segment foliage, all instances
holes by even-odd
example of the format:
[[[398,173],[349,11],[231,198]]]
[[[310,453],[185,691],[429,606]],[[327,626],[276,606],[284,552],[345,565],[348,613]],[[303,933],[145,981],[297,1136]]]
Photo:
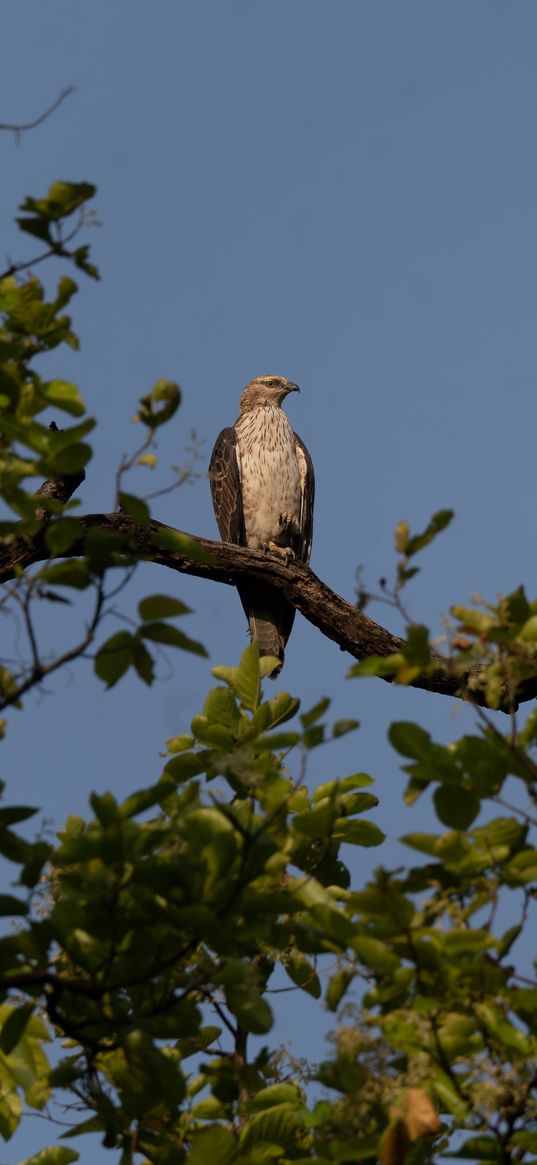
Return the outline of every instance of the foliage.
[[[153,783],[119,803],[111,792],[92,795],[89,820],[70,816],[55,842],[27,839],[19,829],[37,810],[11,804],[0,810],[0,852],[19,871],[13,894],[0,895],[6,925],[0,941],[0,1134],[9,1140],[20,1121],[23,1106],[43,1111],[60,1098],[75,1100],[84,1117],[56,1144],[31,1158],[33,1165],[65,1165],[79,1157],[64,1139],[95,1132],[119,1163],[220,1163],[424,1162],[444,1151],[466,1159],[508,1163],[537,1161],[537,984],[534,967],[521,963],[519,938],[531,932],[536,874],[537,716],[521,725],[510,699],[517,683],[535,672],[536,607],[521,590],[491,606],[453,609],[452,659],[483,662],[490,705],[511,707],[506,730],[478,709],[475,733],[443,746],[414,722],[393,723],[389,740],[403,759],[406,804],[431,791],[439,832],[411,832],[402,840],[419,858],[402,871],[379,868],[364,888],[351,885],[345,846],[381,846],[370,777],[360,771],[307,789],[309,752],[358,727],[353,720],[327,724],[328,698],[301,714],[298,700],[282,691],[266,697],[262,681],[273,664],[248,647],[237,666],[213,668],[216,683],[186,732],[168,741],[164,767]],[[96,529],[83,536],[70,496],[92,454],[86,439],[94,426],[76,386],[42,377],[35,364],[58,345],[78,346],[66,308],[77,286],[64,274],[51,296],[23,262],[0,280],[1,489],[7,513],[0,530],[7,549],[19,538],[45,540],[50,561],[10,583],[3,602],[19,613],[29,652],[19,666],[1,665],[2,705],[21,707],[25,693],[66,662],[92,652],[96,676],[110,689],[132,668],[146,684],[154,680],[153,650],[170,647],[203,654],[204,649],[174,625],[189,612],[179,599],[158,593],[140,600],[136,621],[101,640],[102,618],[144,557],[140,544]],[[270,1038],[281,986],[305,993],[338,1017],[330,1054],[317,1066],[293,1062]],[[55,183],[45,198],[26,200],[19,224],[55,256],[94,276],[87,247],[68,248],[70,216],[80,214],[94,189],[85,183]],[[136,465],[153,469],[156,430],[171,419],[180,403],[179,387],[161,379],[139,404],[143,444],[118,472],[118,500],[143,528],[150,516],[147,500],[123,489],[122,475]],[[42,654],[34,609],[88,599],[94,603],[86,630],[54,656]],[[353,674],[389,674],[401,684],[434,664],[427,628],[411,623],[400,654],[353,668]],[[414,557],[449,523],[451,512],[441,510],[418,536],[401,523],[395,535],[399,559],[392,599],[404,615],[400,592],[415,572]],[[66,429],[49,428],[42,416],[52,407],[75,419]],[[67,488],[38,494],[34,484],[45,477]],[[46,1043],[61,1042],[61,1058],[49,1066]]]

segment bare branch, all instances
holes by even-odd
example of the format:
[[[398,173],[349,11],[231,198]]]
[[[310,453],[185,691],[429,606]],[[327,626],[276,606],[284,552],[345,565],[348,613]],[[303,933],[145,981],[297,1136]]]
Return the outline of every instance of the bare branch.
[[[58,96],[52,104],[40,115],[30,122],[17,124],[5,123],[0,123],[0,130],[12,132],[18,145],[20,142],[20,138],[22,133],[33,129],[39,126],[49,118],[63,102],[64,100],[75,92],[75,86],[68,86],[61,90]]]
[[[21,697],[47,677],[69,663],[82,656],[93,642],[99,624],[105,598],[102,578],[97,587],[96,599],[93,614],[90,622],[82,639],[74,646],[48,663],[41,662],[38,652],[27,600],[31,592],[23,603],[23,607],[27,630],[31,646],[33,661],[32,668],[26,679],[19,683],[12,691],[7,693],[0,701],[0,710],[4,710],[8,707],[18,702]]]
[[[63,503],[67,502],[84,480],[86,475],[84,468],[77,473],[69,474],[49,479],[42,484],[36,492],[39,496]],[[37,505],[35,515],[38,520],[43,520],[51,516],[46,506]],[[49,428],[58,429],[53,421]]]

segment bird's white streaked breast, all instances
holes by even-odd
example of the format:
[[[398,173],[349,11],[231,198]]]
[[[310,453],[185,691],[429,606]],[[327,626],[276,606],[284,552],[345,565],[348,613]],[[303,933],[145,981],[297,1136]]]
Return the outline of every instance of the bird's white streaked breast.
[[[236,423],[240,460],[240,469],[247,545],[253,548],[261,548],[271,540],[284,547],[288,542],[288,535],[282,531],[280,520],[282,514],[291,514],[298,524],[301,502],[301,484],[295,449],[294,435],[288,418],[278,406],[264,406],[257,409],[251,409],[239,417]]]

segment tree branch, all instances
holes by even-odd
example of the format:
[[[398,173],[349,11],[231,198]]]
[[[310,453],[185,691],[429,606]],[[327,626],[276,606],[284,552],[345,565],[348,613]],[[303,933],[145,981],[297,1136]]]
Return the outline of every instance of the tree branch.
[[[137,524],[127,513],[85,515],[78,518],[84,535],[94,529],[125,538],[125,550],[172,570],[234,586],[246,580],[269,582],[280,595],[325,635],[354,658],[360,660],[373,656],[387,656],[401,651],[406,641],[393,634],[333,591],[303,563],[295,562],[287,564],[265,553],[226,543],[220,543],[180,532],[157,521],[152,521],[145,526]],[[465,665],[435,653],[432,667],[411,680],[410,686],[444,695],[461,698],[482,706],[487,706],[484,688],[484,669],[481,664]],[[0,583],[7,581],[34,563],[50,559],[51,554],[42,531],[32,538],[24,537],[11,544],[0,557]],[[537,697],[537,675],[522,682],[514,694],[518,703]],[[64,556],[79,557],[85,555],[85,540],[83,535]]]

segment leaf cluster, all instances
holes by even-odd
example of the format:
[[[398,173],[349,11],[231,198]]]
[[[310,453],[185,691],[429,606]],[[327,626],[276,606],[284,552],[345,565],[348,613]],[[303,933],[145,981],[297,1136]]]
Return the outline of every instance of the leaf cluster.
[[[408,831],[403,839],[417,864],[393,871],[380,866],[365,887],[352,884],[344,846],[374,847],[382,844],[371,777],[359,770],[307,787],[308,755],[358,727],[354,719],[327,723],[328,697],[306,711],[285,691],[265,698],[263,680],[276,663],[248,647],[237,666],[213,668],[216,682],[189,728],[168,741],[164,765],[151,784],[119,803],[112,792],[93,794],[88,818],[69,816],[56,841],[27,837],[34,808],[7,804],[0,812],[0,852],[16,873],[12,892],[0,895],[0,1136],[10,1139],[25,1107],[46,1113],[65,1096],[85,1117],[57,1143],[21,1165],[67,1165],[79,1156],[64,1139],[93,1132],[121,1165],[181,1165],[354,1162],[423,1165],[446,1150],[463,1159],[529,1165],[537,1163],[537,979],[526,949],[532,931],[537,869],[537,715],[520,725],[513,695],[536,671],[537,606],[519,589],[496,603],[453,606],[449,667],[465,677],[470,698],[474,663],[489,704],[511,712],[507,733],[482,712],[475,733],[442,745],[414,722],[395,722],[389,734],[406,776],[406,806],[431,793],[438,832]],[[6,547],[37,539],[49,560],[33,574],[21,570],[2,603],[19,612],[29,657],[18,669],[0,660],[1,705],[21,707],[26,692],[71,659],[91,654],[96,675],[109,689],[130,672],[151,684],[159,651],[173,647],[203,656],[206,649],[175,625],[189,610],[175,597],[150,593],[103,643],[100,624],[144,556],[148,502],[123,488],[123,473],[139,465],[155,468],[154,434],[175,415],[182,395],[174,382],[161,379],[140,401],[137,417],[145,432],[141,447],[121,464],[116,481],[117,504],[137,522],[139,538],[81,526],[68,501],[92,454],[87,439],[94,424],[75,385],[41,376],[39,358],[62,345],[79,346],[67,308],[77,288],[65,274],[50,297],[30,267],[50,256],[95,276],[87,246],[73,245],[95,191],[88,183],[59,183],[22,206],[19,227],[46,247],[33,264],[13,264],[0,280],[0,489],[7,511],[0,533]],[[390,600],[404,616],[409,632],[398,653],[361,662],[351,674],[382,675],[405,685],[439,666],[426,626],[408,619],[400,594],[417,571],[414,559],[452,519],[443,509],[416,535],[402,522],[396,531],[397,575]],[[338,1018],[330,1053],[320,1064],[304,1066],[273,1045],[272,1028],[281,991],[305,993]],[[36,610],[90,598],[94,605],[79,641],[52,657],[42,654]],[[163,546],[196,556],[200,548],[180,532],[162,531]],[[51,407],[74,419],[66,428],[46,424]],[[62,1046],[52,1068],[46,1053],[51,1038]]]

